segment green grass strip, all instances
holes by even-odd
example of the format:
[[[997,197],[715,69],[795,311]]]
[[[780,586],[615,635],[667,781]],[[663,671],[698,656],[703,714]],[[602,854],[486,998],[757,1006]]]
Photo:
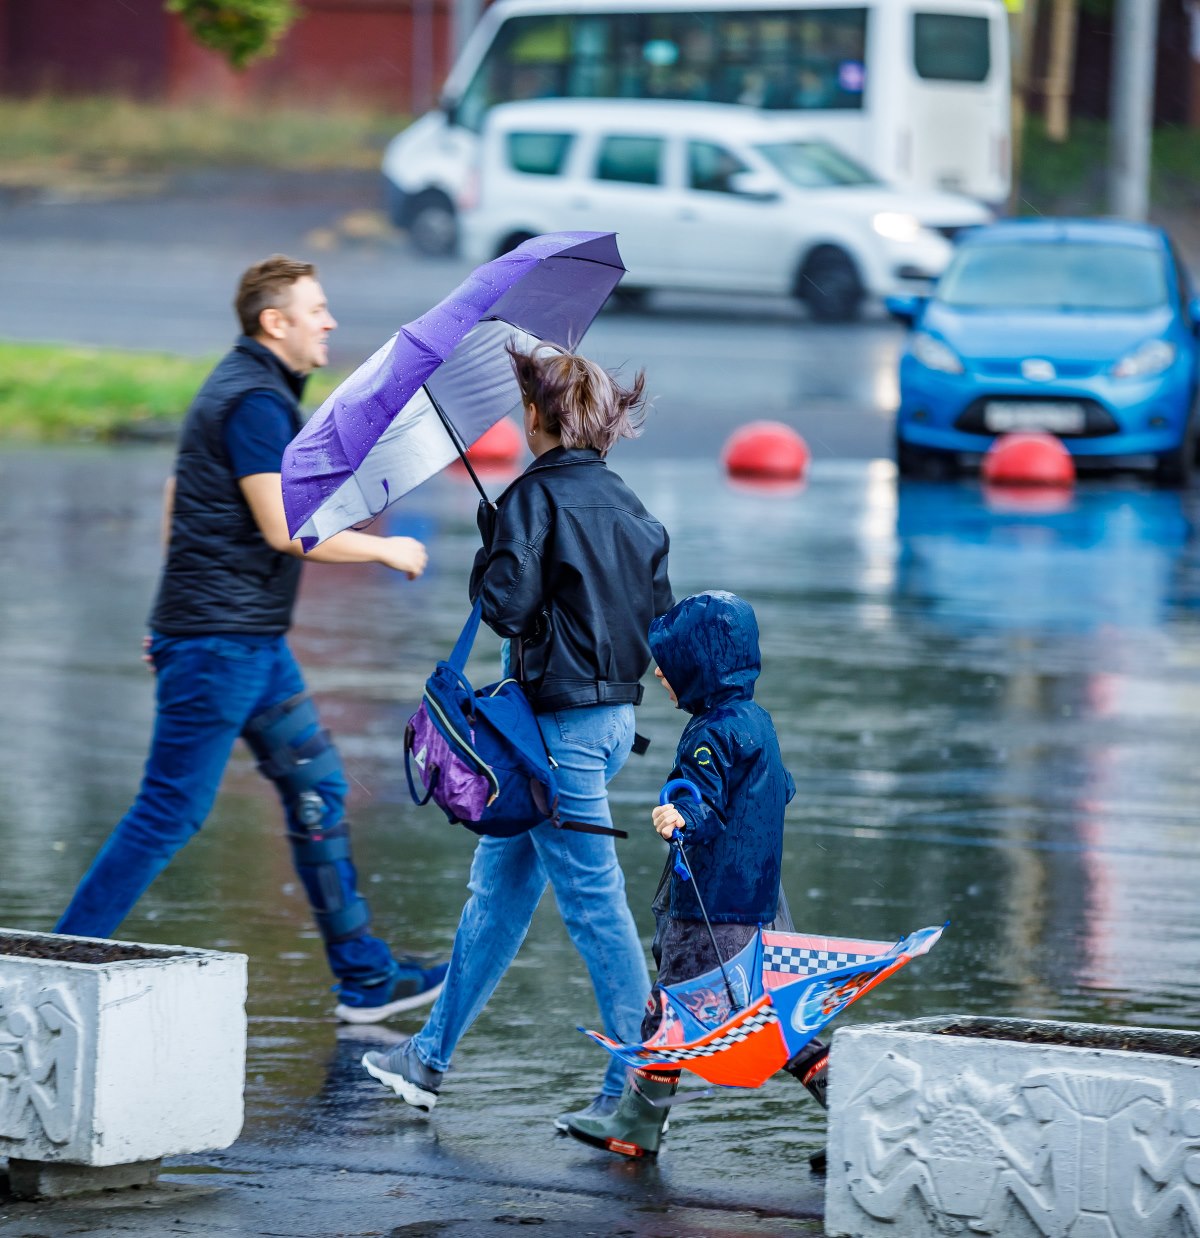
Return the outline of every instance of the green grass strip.
[[[343,169],[377,170],[383,145],[409,121],[405,115],[349,104],[320,107],[247,107],[153,104],[115,97],[59,97],[48,95],[25,99],[0,99],[0,182],[54,180],[73,175],[110,176],[166,172],[205,167],[244,167],[307,171]]]
[[[166,354],[0,341],[0,440],[32,442],[60,442],[115,439],[150,424],[179,422],[216,359],[186,359]],[[318,374],[310,381],[305,403],[313,409],[335,387],[340,375]]]

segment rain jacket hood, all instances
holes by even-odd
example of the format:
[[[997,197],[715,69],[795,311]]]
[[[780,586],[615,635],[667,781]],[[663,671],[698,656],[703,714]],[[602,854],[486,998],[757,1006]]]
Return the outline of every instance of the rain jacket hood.
[[[694,715],[733,701],[751,700],[761,668],[758,624],[752,607],[737,595],[723,591],[708,591],[686,597],[650,625],[649,641],[652,654],[677,697],[681,708]]]
[[[770,923],[776,915],[781,866],[785,807],[796,791],[783,762],[771,716],[752,699],[760,669],[758,625],[751,605],[732,593],[712,591],[686,597],[650,625],[650,650],[684,710],[692,715],[682,733],[670,777],[692,783],[701,800],[679,795],[674,803],[684,820],[683,837],[695,881],[683,881],[667,863],[668,897],[666,906],[656,899],[656,914],[695,922],[704,919],[701,901],[712,923]]]

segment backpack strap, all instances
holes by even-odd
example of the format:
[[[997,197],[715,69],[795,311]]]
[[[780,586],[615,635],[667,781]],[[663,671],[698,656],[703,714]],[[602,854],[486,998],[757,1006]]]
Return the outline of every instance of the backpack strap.
[[[481,598],[476,600],[469,616],[457,640],[448,660],[449,665],[460,673],[464,671],[476,637],[481,620],[482,603]]]
[[[553,824],[560,829],[583,833],[610,836],[617,838],[626,839],[630,836],[625,830],[588,823],[568,821],[559,821],[555,820]]]

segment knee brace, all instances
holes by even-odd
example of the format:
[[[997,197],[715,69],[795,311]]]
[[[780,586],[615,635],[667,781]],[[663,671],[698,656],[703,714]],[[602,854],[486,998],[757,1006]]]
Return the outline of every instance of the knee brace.
[[[366,902],[355,891],[352,876],[344,880],[338,862],[351,862],[350,839],[338,805],[329,805],[318,789],[319,783],[333,773],[341,773],[341,761],[328,732],[321,728],[316,708],[308,693],[300,693],[253,717],[242,734],[258,759],[258,770],[278,787],[289,812],[288,836],[296,869],[304,882],[321,935],[328,944],[340,943],[365,934],[370,919]],[[338,812],[335,820],[325,821],[328,807]]]

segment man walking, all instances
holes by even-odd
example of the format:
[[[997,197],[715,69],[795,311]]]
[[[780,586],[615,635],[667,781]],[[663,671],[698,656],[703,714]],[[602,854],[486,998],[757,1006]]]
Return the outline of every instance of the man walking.
[[[282,800],[293,860],[312,907],[338,987],[337,1017],[348,1022],[372,1023],[436,998],[446,966],[425,967],[419,958],[393,956],[387,944],[369,933],[369,911],[357,888],[343,808],[348,789],[338,753],[329,740],[286,641],[299,583],[302,547],[288,535],[280,482],[283,451],[301,427],[299,403],[308,373],[328,363],[327,338],[336,325],[312,265],[276,255],[248,269],[242,277],[234,303],[243,333],[202,386],[184,421],[174,474],[166,486],[164,527],[168,532],[167,557],[147,636],[147,657],[156,673],[156,723],[139,794],[86,873],[55,931],[86,936],[110,937],[149,885],[201,826],[212,806],[236,738],[245,738]],[[380,563],[414,579],[426,568],[426,550],[418,540],[347,531],[330,538],[305,557],[324,563]]]

